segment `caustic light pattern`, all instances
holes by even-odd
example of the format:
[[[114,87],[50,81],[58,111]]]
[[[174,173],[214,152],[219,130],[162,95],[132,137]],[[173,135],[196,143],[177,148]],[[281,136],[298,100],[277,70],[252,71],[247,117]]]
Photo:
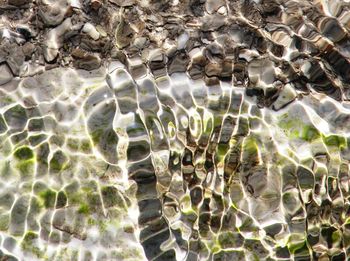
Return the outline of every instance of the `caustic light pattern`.
[[[321,260],[341,261],[350,259],[350,136],[350,1],[316,0],[14,0],[0,0],[0,260],[161,261]]]

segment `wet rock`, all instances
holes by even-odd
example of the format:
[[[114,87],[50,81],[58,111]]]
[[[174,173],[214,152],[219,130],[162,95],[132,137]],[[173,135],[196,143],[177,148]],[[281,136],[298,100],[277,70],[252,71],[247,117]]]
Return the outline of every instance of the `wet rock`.
[[[159,49],[157,49],[155,50],[150,52],[149,56],[148,57],[148,63],[151,70],[154,76],[157,78],[161,76],[165,76],[166,74],[166,66],[167,58],[163,52]]]
[[[168,72],[171,76],[172,73],[181,72],[186,72],[188,64],[189,64],[189,58],[185,53],[181,52],[180,52],[170,59],[168,65]]]
[[[23,197],[18,198],[15,203],[11,212],[11,217],[10,230],[13,235],[19,236],[23,235],[23,234],[25,230],[25,224],[26,214],[28,210],[29,202],[29,198],[25,196],[21,196]]]
[[[11,44],[7,45],[3,46],[3,47],[5,51],[6,52],[5,57],[7,64],[10,68],[12,72],[15,76],[17,76],[21,74],[23,70],[23,66],[25,58],[23,51],[21,47],[15,44]]]
[[[44,42],[44,51],[43,49],[45,59],[47,62],[51,62],[55,60],[58,55],[58,49],[63,45],[64,35],[69,32],[73,30],[73,25],[71,20],[72,19],[68,18],[64,20],[64,22],[55,28],[50,30],[46,36],[46,38]]]
[[[119,139],[115,132],[113,128],[111,119],[113,119],[116,110],[116,106],[114,102],[109,103],[105,104],[102,103],[91,115],[88,120],[87,124],[90,135],[94,144],[105,158],[109,162],[116,163],[118,159],[117,154],[116,148]]]
[[[106,186],[101,189],[101,192],[103,200],[104,206],[107,208],[112,207],[117,205],[117,206],[122,208],[124,204],[123,204],[124,202],[122,201],[124,201],[122,197],[118,191],[118,189],[112,186]]]
[[[216,63],[210,63],[205,66],[205,71],[206,75],[210,77],[215,76],[219,76],[221,74],[222,70],[222,68],[220,64]]]
[[[294,89],[290,84],[286,84],[283,88],[281,92],[279,93],[278,97],[274,103],[273,102],[272,108],[275,110],[279,110],[286,106],[294,100],[297,96],[297,94]]]
[[[259,26],[261,26],[264,24],[264,20],[258,7],[258,6],[255,1],[247,0],[243,0],[241,6],[241,11],[244,17],[249,20],[255,24]]]
[[[121,20],[118,25],[116,29],[115,34],[116,44],[118,48],[122,49],[126,47],[131,43],[133,39],[134,31],[130,26],[130,24],[125,21],[124,18],[121,18]]]
[[[40,0],[41,4],[39,6],[38,14],[41,18],[46,26],[55,26],[61,24],[65,17],[66,11],[67,13],[68,4],[66,0],[53,1],[49,0]]]
[[[4,117],[8,126],[14,130],[18,131],[23,130],[26,124],[28,119],[26,110],[20,105],[15,105],[7,110],[4,114]]]

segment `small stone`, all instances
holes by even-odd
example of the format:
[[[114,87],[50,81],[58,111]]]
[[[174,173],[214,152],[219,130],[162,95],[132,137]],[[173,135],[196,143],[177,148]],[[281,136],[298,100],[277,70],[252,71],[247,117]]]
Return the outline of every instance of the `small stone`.
[[[24,44],[22,48],[23,52],[27,61],[28,60],[30,59],[32,55],[35,50],[35,45],[29,42],[28,42]]]
[[[140,57],[135,57],[128,60],[128,70],[129,70],[131,75],[135,78],[140,78],[146,75],[147,73],[147,69],[145,65]]]
[[[41,4],[39,7],[38,14],[44,23],[46,25],[51,26],[55,26],[61,24],[65,17],[65,14],[67,10],[68,4],[67,6],[66,1],[57,1],[57,3],[47,3],[45,0],[45,3]]]
[[[145,37],[138,37],[140,38],[136,38],[134,41],[134,46],[135,46],[139,49],[143,49],[145,46],[147,42],[147,38]]]
[[[272,108],[277,111],[281,109],[290,103],[296,98],[297,94],[293,87],[289,84],[286,84],[283,88],[278,97],[276,101],[273,103]]]
[[[186,72],[187,66],[189,62],[189,58],[186,54],[181,52],[181,53],[176,54],[176,56],[169,62],[168,69],[168,73],[170,74],[178,72]]]
[[[54,48],[50,48],[46,47],[43,52],[45,60],[49,63],[54,61],[57,57],[59,52],[58,53],[58,49]]]
[[[115,32],[116,44],[118,48],[122,49],[128,46],[132,41],[134,32],[133,30],[127,22],[123,20],[121,20],[117,27],[116,31]]]
[[[101,6],[102,5],[101,1],[97,0],[91,0],[90,5],[93,10],[98,10]]]
[[[215,76],[219,76],[221,74],[222,70],[222,66],[220,64],[216,63],[210,63],[206,65],[205,70],[206,75],[210,77]]]
[[[70,18],[67,18],[58,26],[48,32],[45,39],[44,44],[43,53],[44,51],[44,57],[47,62],[51,62],[55,60],[58,55],[58,50],[63,44],[65,34],[72,31],[74,29],[73,26],[72,22]]]
[[[214,31],[225,25],[226,21],[226,17],[221,15],[213,15],[209,16],[205,16],[203,19],[202,29],[204,32]]]
[[[9,51],[9,55],[7,58],[7,63],[14,75],[16,76],[20,75],[21,72],[23,68],[23,64],[25,59],[22,48],[16,45],[11,45]]]

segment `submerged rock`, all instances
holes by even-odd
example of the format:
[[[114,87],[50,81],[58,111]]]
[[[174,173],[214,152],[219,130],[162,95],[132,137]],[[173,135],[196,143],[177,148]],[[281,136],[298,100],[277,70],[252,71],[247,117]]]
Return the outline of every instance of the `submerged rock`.
[[[99,68],[101,64],[101,60],[98,55],[91,54],[80,49],[74,49],[72,52],[72,57],[74,58],[73,65],[78,68],[90,71]]]

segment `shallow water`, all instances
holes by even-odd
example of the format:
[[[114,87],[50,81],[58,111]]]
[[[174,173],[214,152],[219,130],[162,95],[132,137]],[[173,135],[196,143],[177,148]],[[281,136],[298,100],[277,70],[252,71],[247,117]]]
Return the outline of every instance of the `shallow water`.
[[[0,3],[0,260],[156,260],[346,260],[350,256],[349,203],[350,117],[349,94],[349,6],[348,2],[263,0],[255,1],[117,1],[38,1],[7,0]]]

